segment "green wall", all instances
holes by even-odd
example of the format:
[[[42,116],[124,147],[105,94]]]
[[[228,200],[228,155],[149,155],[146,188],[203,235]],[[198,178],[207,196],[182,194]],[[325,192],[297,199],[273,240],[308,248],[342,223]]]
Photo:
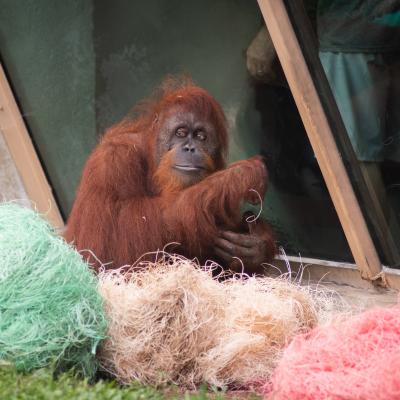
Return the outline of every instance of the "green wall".
[[[36,1],[20,0],[0,0],[0,46],[2,59],[23,113],[24,118],[33,136],[34,143],[42,160],[63,214],[68,214],[75,195],[75,190],[85,159],[96,142],[94,105],[95,87],[95,61],[92,37],[93,25],[91,1],[73,0],[40,0]]]

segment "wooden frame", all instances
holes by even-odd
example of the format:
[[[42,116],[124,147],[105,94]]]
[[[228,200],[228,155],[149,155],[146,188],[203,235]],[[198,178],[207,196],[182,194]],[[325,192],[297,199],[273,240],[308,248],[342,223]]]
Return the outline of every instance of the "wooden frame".
[[[26,192],[38,211],[46,216],[55,228],[62,229],[64,223],[48,182],[29,135],[8,82],[2,65],[0,63],[0,128],[24,185]]]
[[[274,269],[267,268],[270,275],[278,275],[288,273],[295,277],[301,275],[303,283],[309,281],[318,282],[330,282],[341,285],[348,285],[356,288],[367,289],[385,287],[400,290],[400,270],[382,266],[381,279],[378,285],[371,285],[370,281],[361,278],[360,272],[356,264],[331,261],[293,256],[281,255],[276,257],[273,263]],[[379,293],[385,293],[378,290],[376,291]]]
[[[335,141],[322,104],[289,17],[283,0],[258,0],[260,8],[300,114],[325,181],[353,255],[362,278],[385,285],[384,271],[346,170],[342,158]]]
[[[397,246],[392,232],[386,219],[384,207],[389,207],[382,203],[383,198],[379,192],[384,191],[383,187],[379,187],[375,185],[383,185],[373,166],[360,163],[355,153],[346,128],[323,67],[321,63],[318,49],[319,45],[310,18],[302,1],[282,0],[285,6],[300,45],[302,53],[307,64],[317,92],[324,107],[324,111],[328,120],[340,153],[345,163],[346,170],[351,182],[358,182],[353,188],[358,199],[365,219],[375,242],[379,245],[383,256],[390,265],[400,265],[400,250]],[[400,228],[398,224],[392,227],[397,231],[397,237],[400,233]]]

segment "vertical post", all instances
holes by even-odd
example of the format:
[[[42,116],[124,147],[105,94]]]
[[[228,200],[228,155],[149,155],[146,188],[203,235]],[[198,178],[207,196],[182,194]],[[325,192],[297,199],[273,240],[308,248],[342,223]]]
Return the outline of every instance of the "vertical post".
[[[288,15],[283,0],[258,0],[260,8],[297,106],[322,173],[354,258],[363,279],[376,280],[383,277],[382,272],[382,266],[370,235],[367,226],[336,144],[322,105]]]
[[[60,229],[64,226],[63,220],[39,160],[21,115],[1,64],[0,65],[0,128],[24,185],[26,192],[38,211],[46,216],[49,221],[55,228]]]

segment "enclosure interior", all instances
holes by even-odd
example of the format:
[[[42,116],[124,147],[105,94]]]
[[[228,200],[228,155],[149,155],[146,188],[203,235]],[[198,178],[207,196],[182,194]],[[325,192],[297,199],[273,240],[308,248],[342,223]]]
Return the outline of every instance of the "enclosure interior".
[[[109,1],[29,2],[14,2],[0,0],[0,42],[2,61],[27,125],[64,217],[69,214],[84,163],[104,129],[123,118],[138,101],[147,97],[167,74],[189,74],[195,82],[209,90],[222,105],[228,120],[231,134],[229,160],[233,161],[261,153],[267,157],[270,182],[262,213],[272,224],[280,246],[288,254],[342,261],[353,261],[351,254],[294,102],[276,57],[271,64],[272,79],[262,80],[249,67],[249,49],[264,25],[257,2],[244,0],[165,1],[153,0],[138,3],[126,0]]]

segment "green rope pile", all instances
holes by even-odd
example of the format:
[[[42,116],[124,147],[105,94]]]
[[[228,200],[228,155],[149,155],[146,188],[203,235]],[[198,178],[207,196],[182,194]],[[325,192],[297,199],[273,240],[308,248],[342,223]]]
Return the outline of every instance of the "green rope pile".
[[[0,361],[13,363],[19,371],[28,371],[50,365],[57,370],[73,369],[87,377],[91,377],[95,374],[97,366],[95,354],[98,343],[104,339],[107,325],[103,309],[103,302],[97,290],[97,279],[91,272],[78,253],[61,238],[56,236],[49,224],[33,211],[11,203],[0,204]]]

